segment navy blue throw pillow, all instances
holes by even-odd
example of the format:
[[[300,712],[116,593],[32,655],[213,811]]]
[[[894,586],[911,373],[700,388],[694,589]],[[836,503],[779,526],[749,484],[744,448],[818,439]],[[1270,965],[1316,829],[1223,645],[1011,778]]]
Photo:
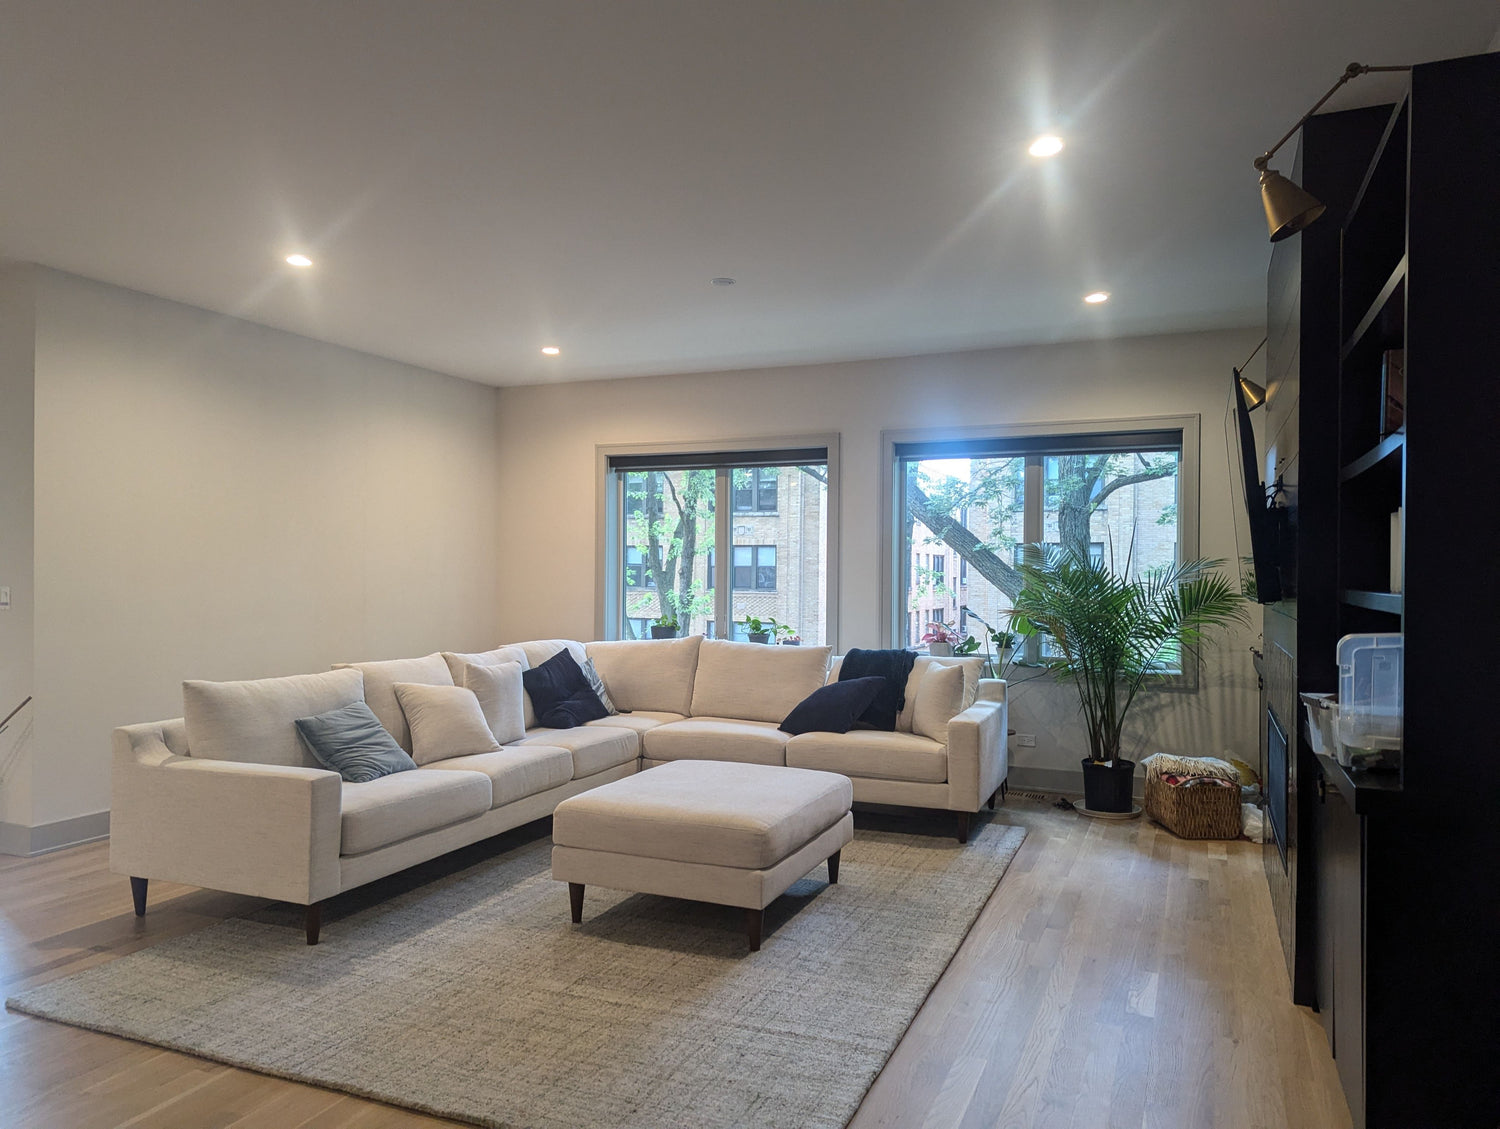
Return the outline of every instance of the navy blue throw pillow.
[[[555,705],[544,714],[538,715],[539,725],[552,728],[572,728],[610,715],[592,688],[586,686]]]
[[[344,781],[354,783],[367,782],[393,773],[415,769],[417,765],[380,723],[365,701],[357,701],[313,717],[297,719],[295,723],[302,741],[319,763],[340,774]]]
[[[796,706],[777,728],[794,735],[810,732],[845,733],[885,688],[888,680],[882,676],[871,676],[833,682],[816,690]]]
[[[533,710],[540,724],[552,728],[571,728],[584,722],[608,715],[581,668],[567,649],[563,649],[540,665],[522,672],[523,686],[532,703]]]

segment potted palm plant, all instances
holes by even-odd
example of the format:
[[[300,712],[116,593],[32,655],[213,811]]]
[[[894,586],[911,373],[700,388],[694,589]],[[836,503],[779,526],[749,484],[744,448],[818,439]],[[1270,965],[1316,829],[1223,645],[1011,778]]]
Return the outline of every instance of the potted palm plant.
[[[1135,763],[1122,757],[1122,728],[1136,697],[1158,685],[1210,631],[1246,619],[1239,584],[1218,571],[1221,561],[1200,559],[1150,570],[1133,578],[1117,574],[1101,562],[1056,547],[1027,546],[1020,569],[1023,583],[1009,617],[1009,626],[1022,637],[1047,636],[1051,644],[1041,663],[1076,686],[1089,736],[1089,756],[1082,761],[1086,809],[1092,812],[1129,813]]]

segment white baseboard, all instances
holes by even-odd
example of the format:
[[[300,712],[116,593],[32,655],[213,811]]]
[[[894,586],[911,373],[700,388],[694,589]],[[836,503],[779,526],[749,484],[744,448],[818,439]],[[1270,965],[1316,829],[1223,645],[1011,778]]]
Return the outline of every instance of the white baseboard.
[[[29,857],[108,838],[110,814],[108,810],[32,827],[19,824],[0,822],[0,854]]]

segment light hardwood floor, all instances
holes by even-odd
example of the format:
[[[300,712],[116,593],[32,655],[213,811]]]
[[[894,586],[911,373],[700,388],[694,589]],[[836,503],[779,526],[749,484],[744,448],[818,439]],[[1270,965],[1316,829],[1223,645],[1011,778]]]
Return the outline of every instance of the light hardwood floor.
[[[1258,847],[1245,842],[1183,842],[1147,822],[1096,822],[1014,794],[993,818],[1028,827],[1028,838],[1003,881],[851,1122],[851,1129],[948,1129],[1072,1127],[1076,1129],[1342,1129],[1350,1121],[1317,1017],[1291,1004]],[[5,1011],[0,1017],[0,1126],[45,1129],[204,1129],[406,1129],[448,1122]],[[208,924],[258,904],[252,899],[154,883],[147,918],[134,918],[126,879],[107,873],[107,846],[97,843],[31,860],[0,860],[0,983],[6,995]]]

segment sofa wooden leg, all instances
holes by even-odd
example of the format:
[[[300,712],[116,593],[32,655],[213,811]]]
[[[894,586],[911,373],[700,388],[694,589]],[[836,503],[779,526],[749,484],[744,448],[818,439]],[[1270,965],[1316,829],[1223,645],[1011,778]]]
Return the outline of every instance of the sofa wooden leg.
[[[1008,797],[1008,778],[1002,781],[1000,788],[1000,795],[1002,802]]]
[[[135,916],[143,917],[146,911],[148,880],[147,878],[131,876],[130,880]]]
[[[959,843],[964,845],[968,842],[971,818],[971,814],[964,811],[960,811],[955,813],[957,820],[956,836]]]
[[[995,810],[997,798],[999,794],[999,787],[989,796],[987,803],[988,808],[992,811]]]
[[[573,923],[581,923],[585,888],[585,884],[568,882],[571,907],[571,919]]]
[[[835,851],[828,857],[827,862],[829,881],[830,884],[838,884],[839,867],[841,851]]]
[[[758,952],[761,946],[764,916],[764,909],[754,909],[746,908],[744,915],[745,928],[750,952]]]
[[[305,906],[305,924],[306,942],[308,946],[318,945],[321,926],[322,910],[322,902],[317,902]]]

